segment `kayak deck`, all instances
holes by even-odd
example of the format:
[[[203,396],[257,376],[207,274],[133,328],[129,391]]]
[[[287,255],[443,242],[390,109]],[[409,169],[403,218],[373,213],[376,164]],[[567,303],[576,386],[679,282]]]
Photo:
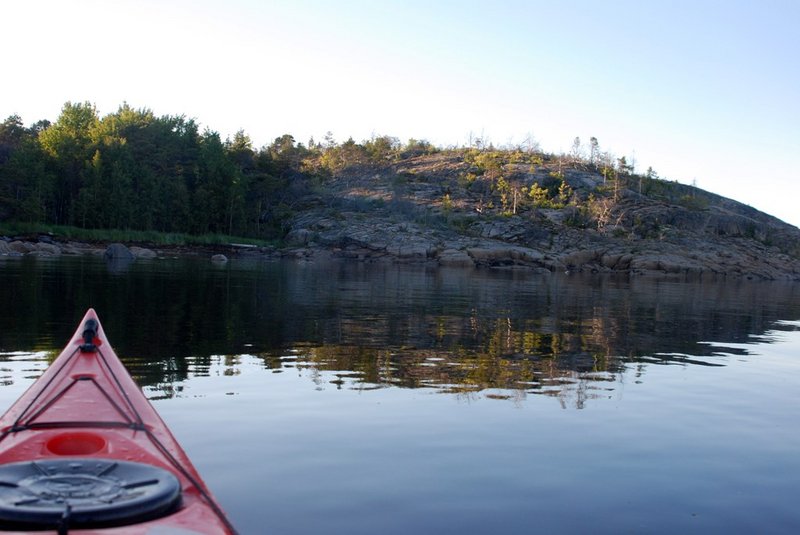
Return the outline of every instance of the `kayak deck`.
[[[69,344],[37,381],[12,405],[0,420],[0,530],[9,526],[20,531],[55,529],[62,533],[157,534],[236,533],[185,453],[111,348],[94,310],[89,309]]]

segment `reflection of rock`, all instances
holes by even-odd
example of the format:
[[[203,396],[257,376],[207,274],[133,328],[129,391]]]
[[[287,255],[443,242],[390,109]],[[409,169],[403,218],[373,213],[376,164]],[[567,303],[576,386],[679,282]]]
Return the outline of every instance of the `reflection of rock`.
[[[135,258],[134,254],[125,245],[118,243],[110,244],[103,255],[107,260],[122,261],[126,260],[129,262],[134,260]]]
[[[112,258],[106,257],[106,265],[109,272],[117,274],[127,272],[134,261],[134,258],[131,256],[130,258],[120,257]]]
[[[309,267],[287,278],[285,302],[292,306],[274,313],[285,319],[283,338],[321,344],[303,356],[318,370],[339,373],[346,387],[351,378],[353,388],[388,384],[412,388],[432,388],[453,393],[501,390],[561,397],[581,402],[614,389],[617,375],[634,369],[640,381],[644,365],[677,363],[682,366],[721,366],[728,358],[706,340],[723,340],[739,346],[775,327],[776,319],[800,317],[800,287],[794,284],[756,284],[692,282],[664,284],[681,258],[656,258],[650,269],[662,271],[662,277],[605,277],[574,275],[531,276],[524,272],[494,273],[479,269],[431,269],[387,266],[383,264],[361,267],[345,262]],[[357,274],[358,284],[331,285],[327,273],[349,276]],[[341,303],[340,287],[347,287],[347,305],[320,312],[320,303]],[[351,319],[355,309],[369,318],[369,324]],[[463,259],[458,250],[446,250],[438,255]],[[312,330],[300,319],[317,314]],[[724,348],[727,354],[747,354],[747,349]],[[277,352],[275,370],[285,365]],[[625,263],[627,259],[610,257],[608,262]]]

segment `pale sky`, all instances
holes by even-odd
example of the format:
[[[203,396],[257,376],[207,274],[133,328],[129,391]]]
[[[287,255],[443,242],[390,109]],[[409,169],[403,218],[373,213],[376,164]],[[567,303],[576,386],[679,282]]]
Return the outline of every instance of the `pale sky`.
[[[699,187],[740,201],[800,226],[800,30],[800,0],[718,0],[427,1],[85,0],[2,0],[3,81],[0,85],[0,120],[18,113],[27,125],[44,118],[55,122],[65,101],[95,103],[101,116],[115,111],[122,102],[163,115],[185,115],[226,137],[243,128],[257,148],[288,132],[301,142],[333,132],[336,141],[362,141],[376,135],[424,139],[442,147],[467,144],[471,134],[499,145],[518,144],[531,135],[549,152],[568,152],[576,135],[585,143],[594,135],[603,149],[635,161],[639,172],[651,165],[660,176]]]

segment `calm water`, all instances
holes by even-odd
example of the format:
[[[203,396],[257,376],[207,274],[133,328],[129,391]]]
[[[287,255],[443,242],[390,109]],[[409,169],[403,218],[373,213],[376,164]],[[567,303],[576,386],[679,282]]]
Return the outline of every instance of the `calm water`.
[[[796,533],[800,528],[800,355],[800,285],[744,282],[696,283],[639,279],[583,278],[340,263],[325,264],[236,262],[217,267],[204,260],[163,260],[110,267],[97,258],[0,259],[0,407],[6,407],[24,390],[68,340],[87,307],[96,307],[112,344],[188,452],[242,533]]]

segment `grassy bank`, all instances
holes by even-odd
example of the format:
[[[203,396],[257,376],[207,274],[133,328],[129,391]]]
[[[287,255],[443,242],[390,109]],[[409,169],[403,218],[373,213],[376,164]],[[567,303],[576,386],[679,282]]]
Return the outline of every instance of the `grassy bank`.
[[[114,242],[144,244],[155,246],[209,246],[228,245],[233,243],[260,246],[268,246],[277,244],[262,240],[217,234],[194,235],[178,233],[165,233],[153,231],[120,230],[116,229],[86,229],[68,226],[57,226],[40,224],[0,222],[0,236],[28,238],[46,234],[56,240],[71,240],[85,242]]]

